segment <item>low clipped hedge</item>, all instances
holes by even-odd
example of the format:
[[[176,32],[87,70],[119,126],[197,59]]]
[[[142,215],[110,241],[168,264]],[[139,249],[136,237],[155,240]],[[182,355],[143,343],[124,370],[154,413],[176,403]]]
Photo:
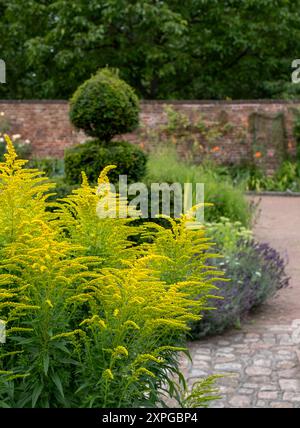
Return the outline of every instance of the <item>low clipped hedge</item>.
[[[118,175],[127,175],[128,182],[137,182],[141,180],[145,174],[147,157],[145,153],[138,147],[126,141],[112,141],[108,146],[104,141],[103,143],[98,140],[92,140],[85,143],[66,150],[65,155],[65,172],[66,182],[71,185],[75,185],[81,183],[81,171],[85,172],[91,182],[95,183],[97,181],[99,174],[103,168],[110,164],[114,164],[118,167],[110,173],[111,182],[114,183],[118,181]]]

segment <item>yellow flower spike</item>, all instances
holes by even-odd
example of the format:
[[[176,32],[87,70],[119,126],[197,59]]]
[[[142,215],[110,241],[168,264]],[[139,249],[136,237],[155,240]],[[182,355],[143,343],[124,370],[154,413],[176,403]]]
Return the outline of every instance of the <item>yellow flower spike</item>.
[[[86,335],[86,334],[83,330],[79,329],[76,329],[76,330],[69,332],[65,333],[61,333],[51,337],[51,340],[56,340],[60,338],[74,338],[77,334],[80,337],[85,337]]]
[[[108,380],[113,380],[114,378],[114,376],[111,370],[112,369],[106,369],[103,373],[102,375],[103,379],[107,380],[110,381]]]
[[[97,323],[100,328],[106,329],[107,327],[106,323],[102,320],[99,320],[98,323]]]
[[[150,376],[150,377],[154,378],[156,377],[154,373],[151,371],[143,367],[142,367],[137,370],[136,371],[134,374],[137,378],[142,375]]]
[[[14,373],[12,371],[0,370],[0,375],[9,375]]]
[[[128,350],[123,346],[117,346],[114,350],[112,356],[114,358],[128,357]]]
[[[90,187],[89,184],[87,176],[85,172],[83,170],[81,173],[82,179],[82,183],[81,187],[84,188],[88,188]]]
[[[51,308],[53,308],[53,305],[49,299],[46,299],[46,301],[47,305]]]
[[[7,153],[5,154],[5,158],[6,160],[11,159],[15,159],[17,158],[17,154],[15,150],[14,146],[11,139],[10,138],[7,134],[4,134],[4,138],[7,145]]]
[[[80,323],[80,326],[85,325],[96,325],[101,327],[99,328],[103,328],[106,329],[107,327],[107,326],[104,320],[100,319],[101,318],[97,315],[94,315],[92,318],[86,319]]]
[[[109,172],[118,167],[115,165],[108,165],[102,170],[98,179],[98,185],[102,184],[109,183],[109,180],[107,176]]]
[[[145,363],[143,362],[150,362],[148,361],[154,362],[159,364],[163,362],[163,359],[161,358],[159,358],[151,354],[142,354],[138,356],[134,362],[135,366],[137,364]]]
[[[140,330],[140,328],[134,321],[128,320],[124,323],[124,326],[129,327],[131,327],[137,330]]]
[[[139,304],[143,304],[145,301],[145,299],[141,297],[134,297],[131,301],[131,303],[136,304],[134,303]]]

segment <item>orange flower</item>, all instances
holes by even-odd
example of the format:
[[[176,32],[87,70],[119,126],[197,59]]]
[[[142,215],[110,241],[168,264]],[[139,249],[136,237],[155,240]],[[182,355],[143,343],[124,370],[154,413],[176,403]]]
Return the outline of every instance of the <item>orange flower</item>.
[[[255,158],[257,158],[257,159],[262,157],[262,153],[259,151],[258,150],[255,154]]]
[[[145,145],[142,141],[139,145],[141,149],[142,147],[142,150],[145,146]]]
[[[213,147],[211,150],[213,153],[220,151],[220,147],[218,146]]]

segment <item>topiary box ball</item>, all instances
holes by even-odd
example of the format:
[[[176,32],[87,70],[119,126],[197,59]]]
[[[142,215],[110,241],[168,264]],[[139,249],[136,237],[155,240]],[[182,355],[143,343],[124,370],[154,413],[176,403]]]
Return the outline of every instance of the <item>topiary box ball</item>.
[[[139,125],[139,101],[134,91],[126,82],[121,79],[112,71],[108,69],[102,69],[95,75],[80,86],[74,94],[70,102],[70,120],[75,127],[84,131],[87,135],[98,138],[103,141],[109,142],[115,135],[122,134],[133,131]]]

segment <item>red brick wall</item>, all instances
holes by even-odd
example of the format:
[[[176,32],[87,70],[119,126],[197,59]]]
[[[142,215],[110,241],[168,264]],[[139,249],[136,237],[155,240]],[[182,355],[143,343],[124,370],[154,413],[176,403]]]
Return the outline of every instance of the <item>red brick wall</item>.
[[[4,113],[4,116],[0,116],[0,124],[4,117],[9,124],[9,128],[8,135],[21,135],[22,140],[30,140],[33,148],[34,155],[38,157],[45,157],[49,156],[58,157],[63,157],[64,149],[85,140],[85,136],[81,133],[78,133],[70,124],[68,116],[68,103],[63,101],[0,101],[0,115]]]
[[[220,139],[211,148],[212,156],[218,158],[220,161],[238,163],[244,160],[250,160],[253,156],[253,141],[249,125],[249,117],[254,112],[261,112],[268,115],[285,114],[286,151],[295,154],[295,143],[292,130],[295,110],[300,108],[300,102],[272,101],[179,101],[172,102],[156,101],[141,102],[141,128],[137,132],[122,137],[142,146],[147,150],[151,150],[152,143],[145,134],[145,129],[150,130],[157,129],[166,123],[166,115],[164,111],[164,104],[171,104],[173,108],[188,115],[192,120],[200,115],[206,123],[213,123],[219,121],[225,114],[226,118],[233,126],[233,131]],[[34,155],[40,157],[52,156],[57,157],[63,157],[64,149],[85,140],[84,134],[75,130],[70,124],[68,116],[68,103],[64,101],[0,101],[0,124],[4,117],[10,125],[9,134],[20,134],[23,140],[30,140],[34,151]],[[196,161],[201,159],[201,150],[194,145],[191,151],[191,143],[188,139],[180,138],[178,152],[186,157],[188,152]],[[270,154],[269,165],[271,169],[279,160],[282,154],[277,153],[277,147],[273,148],[271,140],[266,153]]]

